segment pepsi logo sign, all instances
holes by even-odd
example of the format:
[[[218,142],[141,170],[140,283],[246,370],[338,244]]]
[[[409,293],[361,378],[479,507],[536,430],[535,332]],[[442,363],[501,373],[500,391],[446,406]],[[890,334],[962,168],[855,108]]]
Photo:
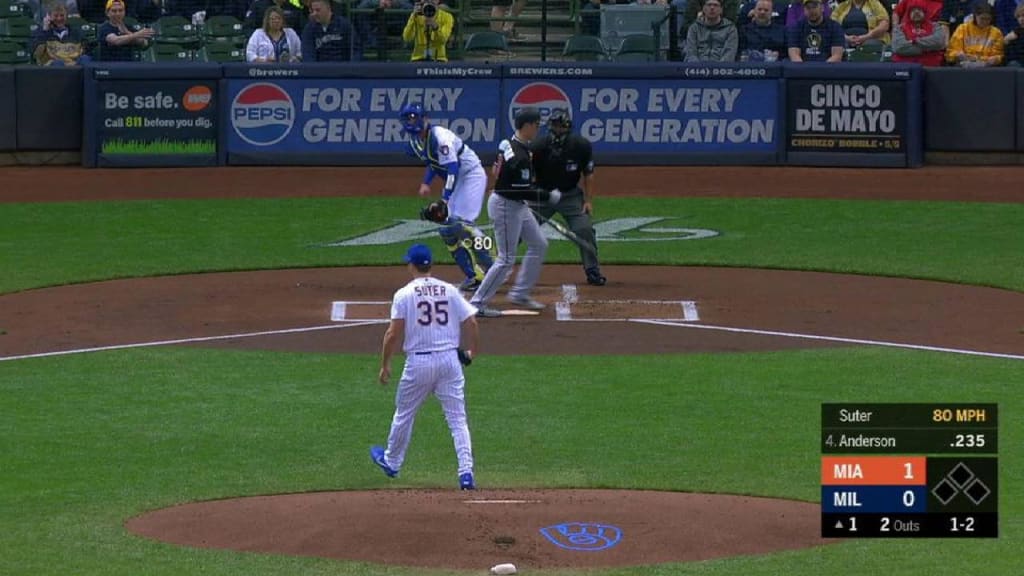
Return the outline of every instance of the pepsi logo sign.
[[[566,110],[572,117],[572,105],[566,93],[556,85],[546,82],[534,82],[524,86],[515,93],[511,100],[508,112],[509,125],[514,129],[514,119],[519,110],[528,107],[536,108],[540,113],[542,126],[546,125],[548,119],[552,112],[559,109]]]
[[[247,143],[258,146],[267,146],[275,144],[285,138],[292,129],[295,119],[295,109],[289,94],[277,85],[269,83],[257,83],[246,86],[235,96],[230,109],[232,126],[238,136]]]

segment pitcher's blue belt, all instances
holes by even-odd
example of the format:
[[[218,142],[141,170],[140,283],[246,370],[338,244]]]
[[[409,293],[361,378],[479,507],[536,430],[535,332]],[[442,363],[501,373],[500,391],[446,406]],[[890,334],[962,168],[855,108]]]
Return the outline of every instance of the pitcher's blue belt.
[[[415,355],[424,355],[439,354],[454,351],[454,349],[444,349],[446,350],[428,351],[419,351],[412,353]]]

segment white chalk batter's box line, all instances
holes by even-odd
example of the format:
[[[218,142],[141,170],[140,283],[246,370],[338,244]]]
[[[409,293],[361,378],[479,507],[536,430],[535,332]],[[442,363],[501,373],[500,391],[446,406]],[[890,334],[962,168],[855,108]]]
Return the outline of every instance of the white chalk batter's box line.
[[[555,303],[556,321],[575,321],[604,322],[615,321],[622,322],[639,319],[666,321],[700,322],[696,302],[683,300],[638,300],[624,299],[593,300],[579,301],[574,285],[563,285],[563,300]],[[622,304],[671,306],[678,306],[681,312],[682,317],[652,318],[613,317],[603,318],[573,318],[572,307],[574,303],[583,305]],[[330,318],[332,322],[338,322],[372,320],[380,320],[380,318],[357,318],[349,316],[351,306],[391,306],[391,301],[349,300],[332,302]],[[566,290],[571,286],[572,291]]]

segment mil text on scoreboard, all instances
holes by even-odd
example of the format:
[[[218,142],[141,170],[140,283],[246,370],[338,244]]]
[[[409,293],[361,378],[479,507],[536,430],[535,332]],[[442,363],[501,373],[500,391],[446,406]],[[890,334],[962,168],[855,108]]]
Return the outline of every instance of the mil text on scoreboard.
[[[993,538],[998,536],[998,405],[993,403],[933,404],[922,403],[851,404],[822,403],[821,469],[822,536],[832,538],[877,537],[915,538]]]

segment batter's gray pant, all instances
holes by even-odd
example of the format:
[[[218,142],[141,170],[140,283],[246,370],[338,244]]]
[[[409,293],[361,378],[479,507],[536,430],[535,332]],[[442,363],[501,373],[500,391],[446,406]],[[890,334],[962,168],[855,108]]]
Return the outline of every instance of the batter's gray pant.
[[[492,192],[487,203],[487,210],[494,227],[494,237],[498,255],[471,300],[472,305],[479,306],[488,304],[512,271],[520,238],[527,244],[527,251],[521,263],[515,284],[508,293],[509,297],[517,299],[529,297],[531,291],[539,278],[548,244],[535,217],[523,201],[511,200]]]

